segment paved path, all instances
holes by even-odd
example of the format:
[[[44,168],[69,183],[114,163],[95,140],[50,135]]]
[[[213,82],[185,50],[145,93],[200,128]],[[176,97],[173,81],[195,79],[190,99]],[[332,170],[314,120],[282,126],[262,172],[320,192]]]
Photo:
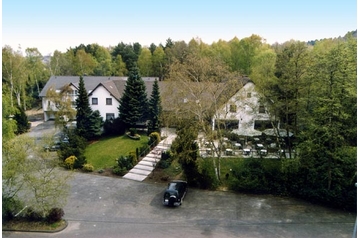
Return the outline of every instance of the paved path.
[[[147,178],[147,176],[151,174],[155,167],[158,162],[160,161],[162,152],[168,150],[170,147],[176,136],[176,134],[171,131],[164,130],[166,131],[162,132],[162,137],[164,133],[164,136],[167,138],[163,140],[148,154],[135,166],[125,175],[122,177],[131,180],[142,181]]]

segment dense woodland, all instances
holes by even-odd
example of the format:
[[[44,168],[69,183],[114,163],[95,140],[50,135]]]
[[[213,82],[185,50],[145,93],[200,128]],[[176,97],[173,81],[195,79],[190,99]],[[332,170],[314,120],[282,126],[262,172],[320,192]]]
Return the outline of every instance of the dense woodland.
[[[122,42],[115,46],[107,48],[97,44],[81,45],[68,49],[64,54],[56,50],[51,57],[43,57],[36,48],[27,48],[24,55],[19,51],[5,45],[2,50],[2,72],[3,140],[12,137],[17,127],[8,117],[22,110],[41,107],[39,93],[51,75],[67,75],[126,76],[133,65],[137,65],[141,76],[157,77],[162,81],[174,81],[185,74],[190,80],[199,82],[221,80],[225,77],[235,77],[235,75],[245,75],[251,78],[262,95],[273,104],[271,109],[280,120],[283,128],[294,132],[296,136],[295,146],[300,152],[298,157],[282,163],[280,184],[285,184],[285,193],[353,210],[356,206],[356,183],[357,102],[357,48],[356,31],[347,33],[344,37],[318,40],[309,42],[291,41],[280,44],[268,45],[262,37],[255,35],[242,39],[234,38],[229,41],[220,40],[209,45],[196,38],[188,42],[180,41],[173,42],[169,37],[164,45],[152,44],[148,47],[142,47],[139,43],[127,44]]]

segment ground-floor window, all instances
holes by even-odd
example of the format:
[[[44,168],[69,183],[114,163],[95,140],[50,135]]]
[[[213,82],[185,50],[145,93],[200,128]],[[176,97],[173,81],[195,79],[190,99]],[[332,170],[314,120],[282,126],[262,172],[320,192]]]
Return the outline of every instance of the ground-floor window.
[[[237,120],[217,120],[216,123],[216,127],[217,129],[219,125],[221,129],[225,129],[229,130],[238,129],[239,127],[239,121]]]
[[[115,116],[114,113],[106,113],[106,120],[113,120]]]

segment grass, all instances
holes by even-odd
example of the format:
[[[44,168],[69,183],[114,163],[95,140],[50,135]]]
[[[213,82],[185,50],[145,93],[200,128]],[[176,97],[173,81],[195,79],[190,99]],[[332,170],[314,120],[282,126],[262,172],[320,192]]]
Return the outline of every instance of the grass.
[[[140,140],[135,140],[131,139],[126,135],[115,137],[111,137],[103,138],[90,144],[86,149],[85,154],[88,163],[93,165],[95,170],[105,169],[106,168],[110,168],[116,165],[116,161],[121,155],[126,156],[130,153],[136,153],[136,148],[140,148],[147,145],[148,141],[148,137],[144,134],[142,134]]]
[[[67,226],[66,220],[62,220],[58,222],[52,223],[43,222],[39,221],[38,222],[32,221],[23,220],[19,219],[15,219],[7,222],[3,222],[2,225],[2,229],[5,230],[27,231],[48,232],[55,232],[59,231],[63,229]]]

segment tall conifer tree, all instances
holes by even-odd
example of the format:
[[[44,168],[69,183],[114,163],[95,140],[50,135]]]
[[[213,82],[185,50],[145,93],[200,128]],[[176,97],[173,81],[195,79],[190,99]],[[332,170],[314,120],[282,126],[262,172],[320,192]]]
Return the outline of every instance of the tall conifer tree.
[[[76,104],[77,114],[76,113],[77,126],[76,130],[77,134],[87,139],[89,139],[90,135],[88,133],[88,128],[90,127],[90,123],[91,123],[90,119],[92,112],[92,110],[89,104],[89,100],[87,92],[85,88],[85,86],[84,81],[82,76],[80,76],[78,96],[76,100]]]
[[[149,123],[148,128],[148,133],[150,133],[154,131],[158,131],[159,132],[160,121],[159,118],[162,110],[160,93],[159,88],[158,82],[156,79],[153,86],[153,88],[150,99],[148,105],[149,103],[148,109],[149,107],[148,114]]]
[[[146,119],[148,103],[146,91],[146,87],[140,75],[137,67],[133,66],[129,72],[129,76],[127,80],[123,95],[120,100],[119,113],[120,120],[125,123],[127,128],[135,127],[136,123],[145,121]]]

